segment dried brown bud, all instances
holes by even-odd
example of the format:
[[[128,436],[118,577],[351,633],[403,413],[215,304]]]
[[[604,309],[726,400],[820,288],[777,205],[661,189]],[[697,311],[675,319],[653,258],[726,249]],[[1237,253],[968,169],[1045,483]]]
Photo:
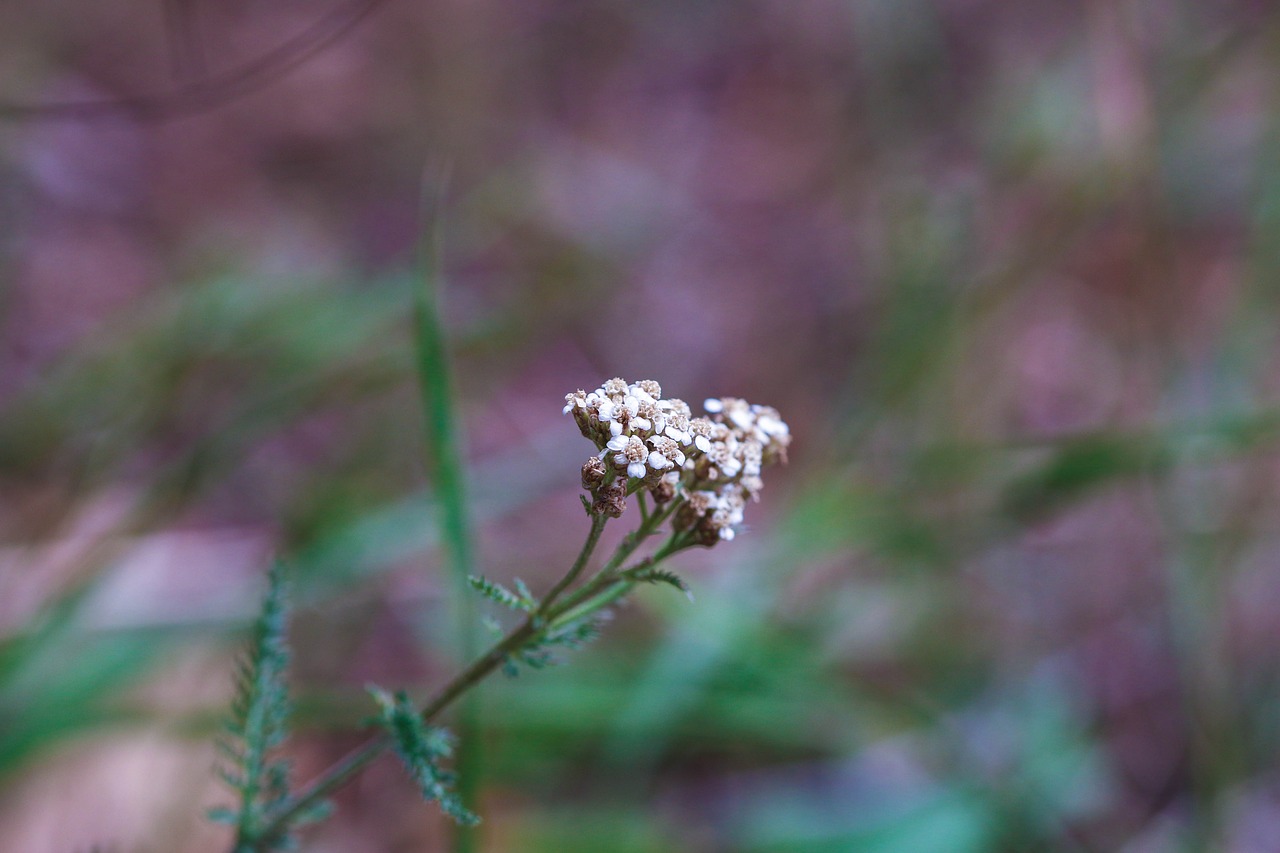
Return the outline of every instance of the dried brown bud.
[[[626,488],[623,483],[615,482],[606,487],[599,492],[593,505],[593,512],[613,518],[621,517],[625,513],[626,507]]]
[[[677,531],[684,531],[693,527],[700,519],[700,515],[686,502],[676,510],[672,523],[672,528]]]
[[[607,471],[607,467],[604,461],[598,457],[592,455],[583,465],[581,471],[581,479],[583,488],[588,491],[595,491],[604,481]]]
[[[704,520],[695,527],[693,531],[695,543],[706,547],[711,547],[723,540],[718,529],[708,521]]]
[[[651,489],[651,494],[656,503],[661,504],[665,504],[674,498],[676,493],[676,486],[665,477]]]

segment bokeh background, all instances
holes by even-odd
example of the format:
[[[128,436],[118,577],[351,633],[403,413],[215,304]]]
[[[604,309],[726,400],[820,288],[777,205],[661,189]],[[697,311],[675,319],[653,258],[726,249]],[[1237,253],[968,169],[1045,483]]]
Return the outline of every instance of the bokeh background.
[[[483,850],[504,853],[965,853],[969,851],[1280,851],[1280,494],[1280,248],[1280,10],[1268,2],[925,0],[116,0],[62,0],[0,7],[0,850],[219,852],[229,839],[201,815],[222,801],[211,742],[272,553],[288,557],[296,575],[294,760],[307,776],[355,744],[368,681],[427,690],[453,672],[448,601],[414,365],[412,288],[426,196],[451,172],[443,218],[444,292],[479,554],[486,575],[545,588],[568,565],[586,529],[575,491],[587,445],[561,411],[563,393],[616,376],[659,379],[669,396],[735,395],[779,407],[796,434],[790,466],[771,473],[738,541],[679,558],[697,600],[649,589],[618,613],[605,638],[558,669],[492,682],[483,692]],[[340,795],[337,816],[304,836],[305,851],[446,851],[444,822],[389,760]]]

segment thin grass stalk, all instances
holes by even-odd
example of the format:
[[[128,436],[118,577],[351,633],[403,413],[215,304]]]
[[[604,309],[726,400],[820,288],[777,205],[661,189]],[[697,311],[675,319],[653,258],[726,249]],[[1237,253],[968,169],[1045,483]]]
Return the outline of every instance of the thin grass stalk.
[[[467,502],[463,455],[457,424],[457,399],[452,378],[445,327],[440,315],[442,273],[440,259],[442,220],[441,214],[447,181],[443,174],[437,179],[434,191],[424,190],[424,232],[421,244],[418,274],[415,278],[416,352],[417,370],[424,413],[424,447],[428,471],[432,474],[439,507],[438,516],[449,579],[455,655],[461,661],[473,660],[478,653],[478,613],[470,604],[469,577],[475,573],[473,538]],[[477,692],[461,701],[456,723],[458,738],[455,767],[458,794],[465,807],[474,812],[480,783],[481,763],[479,730],[481,709]],[[475,831],[470,827],[455,824],[452,845],[454,853],[472,853],[476,848]]]

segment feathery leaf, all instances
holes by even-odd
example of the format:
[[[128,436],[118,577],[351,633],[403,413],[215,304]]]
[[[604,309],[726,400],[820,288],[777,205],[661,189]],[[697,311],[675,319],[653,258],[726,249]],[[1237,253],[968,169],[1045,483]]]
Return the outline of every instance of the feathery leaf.
[[[284,566],[277,560],[268,574],[268,586],[260,614],[254,625],[250,646],[236,667],[235,680],[237,693],[231,705],[231,717],[223,724],[227,736],[216,741],[217,749],[229,763],[219,769],[218,775],[240,795],[237,809],[217,808],[208,813],[210,820],[236,826],[236,849],[257,850],[281,850],[290,848],[292,840],[287,831],[266,839],[260,837],[270,812],[283,804],[289,796],[289,763],[272,754],[288,737],[288,719],[291,709],[287,686],[289,658],[286,636],[288,613]]]
[[[395,750],[409,773],[419,787],[425,799],[436,801],[447,815],[460,825],[471,826],[479,824],[479,818],[465,807],[454,788],[456,780],[454,774],[442,768],[441,762],[452,755],[452,738],[446,729],[427,725],[403,690],[394,694],[375,686],[366,688],[378,705],[380,714],[376,721],[391,735]]]
[[[482,576],[472,575],[468,577],[468,582],[473,588],[492,601],[515,611],[532,612],[537,606],[537,602],[532,596],[523,582],[517,579],[516,584],[519,592],[513,592],[501,584],[490,580]]]
[[[630,576],[634,581],[648,583],[660,583],[672,586],[685,594],[689,600],[693,602],[693,595],[686,582],[677,574],[668,570],[656,568],[649,568]]]

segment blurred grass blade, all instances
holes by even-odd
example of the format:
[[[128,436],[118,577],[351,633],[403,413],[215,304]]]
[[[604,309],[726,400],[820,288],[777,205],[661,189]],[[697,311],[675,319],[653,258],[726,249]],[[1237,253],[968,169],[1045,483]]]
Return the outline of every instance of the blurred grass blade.
[[[415,287],[417,367],[425,419],[425,447],[427,468],[439,501],[439,519],[450,579],[454,635],[458,660],[467,662],[478,654],[476,611],[471,605],[469,577],[476,573],[463,467],[463,454],[457,428],[456,398],[450,369],[446,336],[440,313],[440,269],[441,215],[447,182],[441,173],[434,187],[424,187],[424,224],[419,273]],[[474,811],[479,783],[479,696],[474,690],[458,704],[456,729],[459,741],[456,757],[457,793],[464,808]],[[475,830],[458,824],[453,833],[453,849],[459,853],[475,850]]]
[[[84,610],[98,586],[87,582],[67,590],[43,609],[29,632],[0,640],[0,782],[21,770],[38,753],[71,736],[120,718],[122,713],[107,701],[146,672],[156,662],[161,644],[156,641],[164,632],[130,630],[94,631],[85,627]]]

